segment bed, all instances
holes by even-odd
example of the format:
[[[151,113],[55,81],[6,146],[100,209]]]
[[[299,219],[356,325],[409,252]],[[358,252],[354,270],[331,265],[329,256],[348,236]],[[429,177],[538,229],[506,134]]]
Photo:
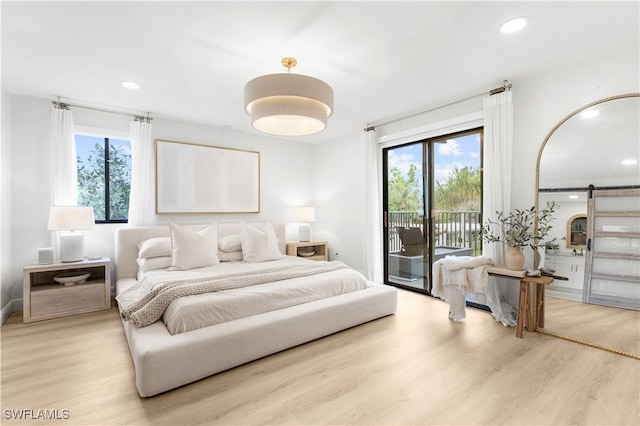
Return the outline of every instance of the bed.
[[[277,295],[275,299],[279,304],[272,310],[260,312],[261,303],[254,303],[258,308],[247,316],[223,320],[199,328],[170,331],[164,317],[146,326],[136,326],[133,319],[127,317],[128,310],[125,302],[117,299],[125,333],[134,365],[136,384],[140,396],[149,397],[179,387],[262,357],[395,313],[397,304],[396,288],[367,281],[364,288],[303,302],[287,302]],[[115,232],[115,292],[118,299],[132,292],[130,288],[138,286],[138,280],[147,277],[140,272],[143,268],[139,261],[140,243],[157,239],[166,239],[174,232],[169,226],[122,227]],[[218,241],[236,236],[247,227],[261,229],[266,223],[216,223]],[[270,225],[277,240],[277,248],[285,263],[302,259],[285,256],[285,225],[275,223]],[[208,295],[190,295],[170,303],[169,311],[186,299],[199,300]],[[223,270],[228,264],[220,262],[210,268]],[[238,290],[252,292],[260,286],[244,287]],[[155,273],[166,274],[165,270],[145,272],[150,277]],[[274,286],[284,285],[291,280],[283,280]],[[202,227],[188,226],[193,231]],[[234,262],[242,265],[242,261],[232,260],[229,264]],[[146,278],[141,285],[152,278]]]

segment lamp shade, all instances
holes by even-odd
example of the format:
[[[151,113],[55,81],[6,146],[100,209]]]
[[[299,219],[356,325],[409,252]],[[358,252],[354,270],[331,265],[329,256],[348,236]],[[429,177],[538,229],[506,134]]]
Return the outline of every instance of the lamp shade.
[[[315,211],[314,207],[296,207],[294,210],[294,217],[296,222],[315,222]]]
[[[333,113],[333,89],[326,83],[310,76],[286,73],[267,75],[255,78],[246,84],[244,94],[245,110],[251,117],[252,126],[263,133],[284,136],[297,136],[308,135],[320,132],[326,128],[328,119]]]
[[[94,212],[92,207],[72,206],[51,206],[48,221],[48,230],[61,231],[71,231],[93,229],[95,222]]]

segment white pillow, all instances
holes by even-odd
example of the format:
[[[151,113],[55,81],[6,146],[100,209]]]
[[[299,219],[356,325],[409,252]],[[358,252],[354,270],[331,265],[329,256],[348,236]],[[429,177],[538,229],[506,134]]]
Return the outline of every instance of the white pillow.
[[[170,267],[172,262],[172,256],[158,256],[160,257],[144,258],[138,258],[137,262],[139,266],[138,274],[137,275],[138,281],[142,281],[146,274],[148,272],[152,270],[162,270],[166,269]]]
[[[219,263],[217,255],[218,248],[217,229],[217,222],[210,225],[197,231],[189,229],[172,222],[169,223],[171,233],[172,257],[171,270],[187,270],[212,265]]]
[[[223,237],[218,238],[218,250],[225,252],[234,252],[242,250],[242,243],[240,234],[234,234]]]
[[[150,258],[166,256],[171,256],[172,249],[171,240],[169,237],[157,237],[142,241],[137,244],[139,251],[138,258]]]
[[[243,259],[243,254],[241,250],[238,251],[230,252],[228,252],[218,251],[218,257],[220,261],[221,262],[238,261],[242,261]]]
[[[145,258],[138,258],[137,261],[140,271],[145,272],[152,270],[161,269],[165,269],[170,267],[172,262],[172,256],[157,256],[159,257]]]
[[[243,260],[248,263],[255,263],[281,259],[283,256],[278,247],[278,241],[272,224],[269,222],[264,223],[259,229],[241,221],[241,233]]]

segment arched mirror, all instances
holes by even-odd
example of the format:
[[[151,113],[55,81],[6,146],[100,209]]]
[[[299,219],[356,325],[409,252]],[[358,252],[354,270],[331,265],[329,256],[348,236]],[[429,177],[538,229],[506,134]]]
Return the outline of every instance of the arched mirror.
[[[631,93],[598,100],[575,111],[563,118],[549,133],[540,147],[536,168],[536,210],[553,200],[558,206],[554,228],[550,237],[565,238],[566,244],[557,245],[537,258],[538,266],[555,269],[557,278],[553,284],[546,287],[543,305],[541,332],[640,359],[640,336],[638,329],[640,313],[634,300],[626,308],[597,305],[589,296],[594,278],[603,278],[594,273],[596,263],[592,254],[590,237],[601,234],[628,250],[623,254],[610,256],[602,262],[619,265],[612,272],[624,277],[628,296],[640,301],[640,214],[635,207],[624,211],[625,226],[598,227],[598,213],[594,213],[594,192],[614,191],[632,191],[635,197],[629,205],[640,205],[640,199],[636,199],[640,185],[640,93]],[[621,238],[606,230],[631,229]],[[606,279],[601,279],[596,285],[604,292],[608,292]],[[617,291],[612,284],[611,293]],[[608,210],[602,216],[611,215]]]
[[[587,241],[586,237],[587,233],[587,214],[577,214],[572,216],[571,216],[567,222],[566,231],[566,248],[571,249],[578,249],[583,250],[586,246]]]

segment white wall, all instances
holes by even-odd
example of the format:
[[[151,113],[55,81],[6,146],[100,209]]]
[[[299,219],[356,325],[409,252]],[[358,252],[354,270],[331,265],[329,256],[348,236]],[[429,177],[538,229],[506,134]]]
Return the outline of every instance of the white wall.
[[[21,299],[22,293],[22,267],[37,260],[37,248],[51,246],[51,233],[46,229],[50,204],[51,156],[51,100],[11,94],[11,106],[10,117],[2,115],[4,132],[6,121],[10,124],[10,162],[11,173],[7,193],[3,192],[3,207],[10,205],[9,214],[2,214],[2,227],[12,229],[10,235],[2,234],[3,252],[13,253],[13,259],[3,260],[2,299],[3,307],[11,300]],[[313,146],[299,141],[285,141],[264,136],[243,134],[221,129],[169,120],[157,117],[153,120],[153,137],[172,140],[253,150],[261,153],[261,211],[257,214],[227,215],[156,215],[156,223],[165,225],[170,219],[183,223],[205,223],[211,221],[231,221],[236,220],[257,221],[266,220],[289,223],[293,221],[292,211],[294,206],[314,204],[314,171]],[[128,131],[132,117],[72,107],[75,125],[104,129]],[[85,232],[85,253],[113,256],[113,233],[122,224],[103,224]],[[296,231],[295,227],[288,226],[289,235]],[[8,163],[3,150],[2,166]]]
[[[639,91],[640,61],[638,51],[630,54],[613,56],[609,58],[594,58],[593,62],[576,64],[572,67],[551,72],[547,74],[526,76],[505,76],[513,85],[514,113],[514,141],[512,203],[514,208],[529,208],[535,203],[535,166],[539,148],[547,134],[562,118],[582,106],[599,99],[618,94]],[[359,154],[362,142],[361,133],[367,123],[354,123],[353,137],[343,140],[316,146],[316,187],[318,214],[317,230],[328,239],[333,251],[338,248],[341,258],[347,259],[352,267],[363,270],[362,244],[363,232],[360,225],[365,213],[361,207],[365,182],[354,177],[355,173],[364,174],[364,157]],[[458,107],[445,110],[438,110],[437,120],[443,120],[469,112]],[[434,116],[426,115],[419,120],[413,117],[410,124],[416,128],[434,122]],[[322,194],[339,194],[335,198]],[[371,117],[372,121],[381,117]],[[327,212],[325,217],[320,212]]]
[[[0,322],[3,322],[13,308],[12,304],[10,303],[12,299],[11,295],[18,292],[18,289],[12,291],[11,280],[12,263],[11,248],[11,228],[10,224],[11,218],[10,175],[11,170],[10,157],[11,150],[10,137],[10,98],[4,86],[2,86],[0,111],[1,121],[0,148],[0,259],[0,307],[2,311]]]

